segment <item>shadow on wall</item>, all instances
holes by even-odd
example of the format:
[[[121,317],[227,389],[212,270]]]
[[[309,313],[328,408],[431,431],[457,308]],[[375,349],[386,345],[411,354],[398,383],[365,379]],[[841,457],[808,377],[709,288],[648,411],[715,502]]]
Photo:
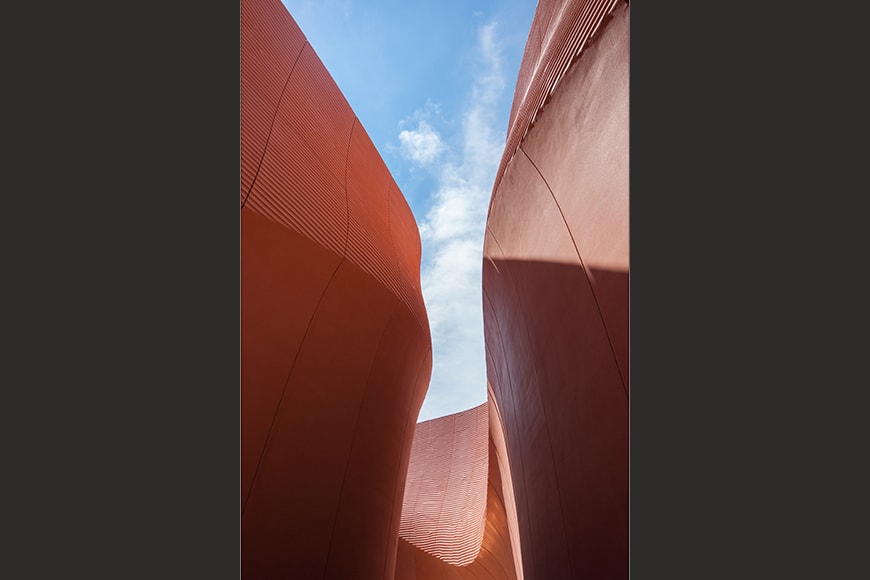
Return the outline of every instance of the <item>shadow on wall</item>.
[[[535,343],[562,353],[566,364],[578,364],[582,346],[599,336],[598,330],[605,333],[606,342],[612,349],[612,357],[618,364],[618,370],[628,395],[629,371],[628,361],[629,327],[629,272],[592,267],[586,270],[582,265],[528,260],[486,258],[484,262],[484,302],[490,301],[495,294],[504,305],[499,311],[512,323],[523,322]],[[506,314],[504,310],[508,304],[518,307],[525,314]],[[601,328],[590,333],[596,326]]]
[[[502,418],[516,504],[525,578],[628,578],[628,426],[629,272],[593,268],[588,270],[580,265],[538,261],[486,258],[483,271],[484,307],[488,377]]]

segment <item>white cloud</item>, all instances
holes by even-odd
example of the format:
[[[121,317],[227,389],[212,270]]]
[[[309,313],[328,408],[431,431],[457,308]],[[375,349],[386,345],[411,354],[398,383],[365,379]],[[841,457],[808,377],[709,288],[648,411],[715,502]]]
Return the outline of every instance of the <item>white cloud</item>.
[[[442,141],[439,134],[424,120],[419,120],[416,130],[402,130],[399,134],[399,139],[401,146],[400,153],[406,158],[414,161],[421,165],[427,165],[436,160],[446,147]]]
[[[427,121],[437,106],[431,103],[413,115],[417,129],[400,131],[399,140],[407,157],[430,168],[437,184],[432,207],[420,224],[420,232],[423,242],[422,289],[429,318],[433,344],[433,371],[429,389],[418,419],[422,421],[471,408],[486,400],[486,375],[482,312],[482,253],[487,211],[492,186],[504,145],[503,133],[497,130],[496,107],[505,87],[500,47],[493,22],[478,29],[475,78],[462,119],[462,132],[459,144],[450,149]],[[433,163],[443,156],[451,160],[439,165]]]

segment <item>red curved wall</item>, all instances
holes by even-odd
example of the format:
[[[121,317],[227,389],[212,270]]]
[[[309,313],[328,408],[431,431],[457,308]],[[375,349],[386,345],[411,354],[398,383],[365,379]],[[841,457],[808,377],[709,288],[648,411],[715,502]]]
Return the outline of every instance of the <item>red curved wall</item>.
[[[479,552],[484,533],[487,487],[488,451],[488,409],[486,403],[472,409],[416,424],[405,488],[399,534],[405,540],[426,552],[457,566],[470,565]]]
[[[429,439],[431,453],[411,457],[416,421],[431,371],[431,341],[419,283],[420,242],[413,216],[369,137],[280,0],[242,1],[240,238],[241,254],[241,495],[242,573],[244,578],[521,578],[628,577],[628,5],[622,2],[540,0],[518,79],[505,151],[493,189],[484,248],[483,301],[489,386],[487,451],[483,454],[479,407],[419,428],[419,442]],[[456,427],[473,416],[475,426],[464,440]]]
[[[417,424],[406,486],[396,570],[396,580],[492,579],[499,580],[516,580],[520,561],[513,548],[507,506],[512,494],[504,485],[498,445],[490,435],[501,431],[492,427],[495,416],[489,402],[468,410]]]
[[[243,578],[393,578],[396,560],[402,497],[415,424],[431,373],[431,340],[419,282],[420,240],[411,211],[363,127],[280,0],[242,0],[241,15],[240,341],[241,345],[241,565]]]
[[[624,2],[542,0],[538,5],[520,71],[505,152],[494,186],[487,224],[483,265],[483,308],[490,396],[499,410],[513,488],[524,578],[628,578],[628,442],[629,392],[628,354],[629,274],[629,175],[628,168],[629,6]]]

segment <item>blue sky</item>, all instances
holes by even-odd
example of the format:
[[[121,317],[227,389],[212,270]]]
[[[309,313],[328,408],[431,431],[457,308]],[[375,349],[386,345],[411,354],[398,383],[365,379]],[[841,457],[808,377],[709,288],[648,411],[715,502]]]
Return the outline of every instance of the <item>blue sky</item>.
[[[371,138],[409,204],[420,229],[422,245],[421,282],[433,338],[433,367],[431,383],[418,419],[422,421],[469,409],[486,401],[486,375],[483,336],[481,274],[485,220],[494,177],[501,158],[517,75],[536,4],[534,0],[282,0],[337,84]]]

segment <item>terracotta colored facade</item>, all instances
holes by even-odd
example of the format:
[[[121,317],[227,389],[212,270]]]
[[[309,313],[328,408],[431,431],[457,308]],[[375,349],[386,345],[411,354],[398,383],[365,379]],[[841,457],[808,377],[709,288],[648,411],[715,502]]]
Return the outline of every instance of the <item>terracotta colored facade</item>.
[[[488,216],[483,263],[483,306],[490,402],[502,419],[515,503],[525,579],[569,578],[628,578],[629,371],[628,367],[629,263],[629,46],[629,5],[623,1],[539,1],[516,87],[505,153],[495,183]]]
[[[483,538],[486,508],[488,455],[488,406],[484,404],[473,409],[417,424],[412,449],[405,489],[399,533],[400,537],[417,547],[451,564],[459,566],[470,564],[477,555]]]
[[[515,515],[508,506],[512,506],[512,491],[504,486],[501,473],[506,470],[503,444],[498,437],[502,431],[488,402],[473,409],[417,424],[404,501],[396,573],[397,580],[479,579],[514,580],[521,577],[520,553],[513,551],[518,539],[512,541],[511,520],[515,521]]]
[[[492,192],[484,248],[482,293],[489,399],[486,405],[416,425],[431,373],[431,337],[420,288],[420,239],[412,213],[364,128],[280,0],[241,1],[240,329],[241,356],[240,435],[241,572],[244,579],[298,578],[427,580],[486,578],[512,580],[628,577],[628,64],[629,5],[624,1],[539,0],[518,78],[505,149]]]
[[[403,493],[415,424],[431,373],[431,340],[419,283],[420,241],[413,215],[369,137],[308,42],[279,0],[243,0],[241,18],[241,289],[241,566],[243,578],[393,578]]]

